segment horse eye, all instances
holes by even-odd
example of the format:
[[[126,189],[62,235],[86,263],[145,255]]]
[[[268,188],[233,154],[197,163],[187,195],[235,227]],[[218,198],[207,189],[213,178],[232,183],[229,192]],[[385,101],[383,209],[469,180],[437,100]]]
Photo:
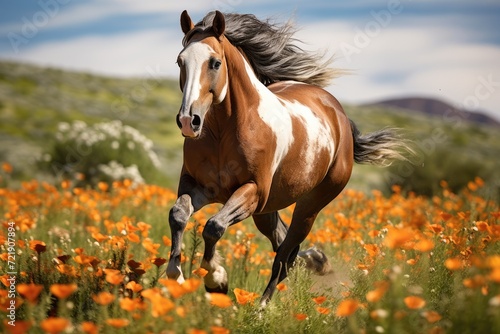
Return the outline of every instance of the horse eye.
[[[221,65],[221,61],[216,59],[212,59],[210,62],[210,69],[219,70],[219,69]]]

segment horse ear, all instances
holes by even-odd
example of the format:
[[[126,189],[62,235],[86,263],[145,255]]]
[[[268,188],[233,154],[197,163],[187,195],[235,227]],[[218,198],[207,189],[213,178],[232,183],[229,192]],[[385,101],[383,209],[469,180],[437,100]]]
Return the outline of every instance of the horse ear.
[[[212,26],[213,30],[214,31],[217,38],[218,38],[224,33],[225,29],[225,20],[224,16],[221,12],[217,10],[214,17]]]
[[[180,20],[181,28],[184,34],[187,34],[194,26],[194,25],[190,17],[187,12],[187,10],[184,10],[181,15]]]

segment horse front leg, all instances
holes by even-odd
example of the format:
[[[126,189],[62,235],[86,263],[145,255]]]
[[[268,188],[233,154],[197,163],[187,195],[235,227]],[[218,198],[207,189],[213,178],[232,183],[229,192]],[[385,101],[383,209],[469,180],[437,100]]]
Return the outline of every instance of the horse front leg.
[[[204,278],[205,287],[207,292],[212,292],[227,293],[228,289],[228,280],[226,271],[220,264],[221,257],[216,253],[216,245],[228,227],[245,219],[253,214],[258,204],[257,187],[255,183],[247,183],[236,190],[223,207],[218,213],[208,220],[202,234],[205,244],[205,250],[201,266],[209,272]]]
[[[184,282],[184,277],[181,268],[181,248],[184,230],[191,215],[205,205],[209,203],[209,201],[200,187],[197,186],[193,179],[187,176],[183,176],[179,184],[179,195],[174,206],[172,208],[169,213],[169,223],[171,231],[171,239],[172,243],[169,261],[167,266],[166,273],[168,278],[176,280],[180,283]]]

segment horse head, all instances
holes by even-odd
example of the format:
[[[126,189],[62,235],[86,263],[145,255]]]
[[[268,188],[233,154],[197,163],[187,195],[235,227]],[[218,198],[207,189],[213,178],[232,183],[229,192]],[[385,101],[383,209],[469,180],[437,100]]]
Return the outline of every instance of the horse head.
[[[194,25],[187,12],[183,10],[180,21],[182,30],[185,35],[183,42],[184,48],[180,53],[177,59],[177,63],[180,68],[180,87],[183,94],[182,103],[176,121],[184,137],[197,138],[201,133],[205,117],[212,104],[223,102],[227,92],[227,67],[222,43],[225,26],[225,20],[223,14],[217,11],[214,17],[211,27],[203,29]]]

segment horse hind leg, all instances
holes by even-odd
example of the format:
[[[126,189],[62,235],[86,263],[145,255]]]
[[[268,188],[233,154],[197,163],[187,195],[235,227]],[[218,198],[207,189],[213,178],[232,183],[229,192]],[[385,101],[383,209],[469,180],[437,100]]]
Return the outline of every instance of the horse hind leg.
[[[276,252],[279,246],[285,238],[288,231],[288,225],[285,224],[277,211],[271,213],[254,215],[253,218],[257,228],[263,234],[270,240],[274,251]],[[303,259],[307,268],[319,275],[324,275],[332,271],[331,266],[326,255],[321,250],[316,247],[313,247],[304,251],[299,251],[300,246],[297,246],[290,255],[288,267],[291,267],[296,257],[297,256]]]
[[[256,226],[261,233],[269,239],[272,245],[273,251],[277,251],[278,248],[285,238],[288,230],[288,227],[281,218],[278,212],[274,210],[274,212],[263,214],[257,214],[253,215],[253,219]]]

